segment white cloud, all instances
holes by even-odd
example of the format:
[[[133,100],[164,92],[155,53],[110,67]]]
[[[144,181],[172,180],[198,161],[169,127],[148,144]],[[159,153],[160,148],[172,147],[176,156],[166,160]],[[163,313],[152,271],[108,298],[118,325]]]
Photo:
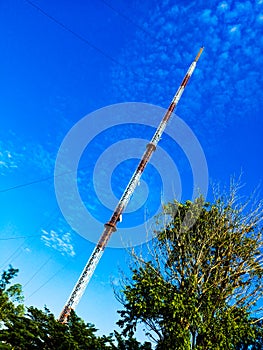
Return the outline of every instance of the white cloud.
[[[263,53],[263,20],[262,7],[258,4],[263,4],[263,0],[258,1],[256,7],[253,1],[238,1],[234,2],[224,1],[214,2],[209,9],[201,0],[196,2],[196,7],[181,3],[179,13],[175,12],[173,16],[173,30],[169,31],[156,19],[161,18],[163,23],[170,20],[173,1],[169,0],[166,6],[162,6],[162,1],[158,8],[153,8],[148,17],[148,27],[152,34],[158,33],[157,40],[152,40],[151,36],[144,33],[137,35],[133,44],[124,49],[120,58],[131,63],[129,71],[125,71],[118,66],[113,69],[113,86],[119,99],[130,101],[139,101],[157,104],[164,107],[168,105],[176,87],[181,81],[190,62],[201,45],[206,47],[198,65],[201,69],[194,74],[199,73],[199,80],[194,77],[186,92],[192,98],[187,101],[185,97],[180,104],[180,113],[184,113],[185,121],[196,129],[213,148],[219,133],[223,133],[226,127],[231,123],[241,119],[251,112],[252,105],[256,113],[262,103],[261,90],[263,79],[261,58]],[[202,118],[196,118],[196,113],[200,113],[201,107],[208,100],[210,108],[202,111]],[[244,79],[243,85],[238,86],[241,72]],[[211,119],[217,133],[211,132]],[[214,83],[211,90],[211,79]],[[218,116],[213,120],[212,115]],[[135,87],[129,90],[129,86]],[[245,100],[251,102],[245,104]]]
[[[31,249],[29,247],[25,247],[27,248],[24,248],[24,251],[27,253],[31,253]]]
[[[217,18],[216,16],[212,14],[212,10],[210,9],[207,9],[203,10],[202,16],[201,16],[204,22],[209,23],[211,25],[216,25],[217,23]]]
[[[233,33],[239,30],[239,27],[237,26],[233,26],[231,27],[230,28],[230,32]]]
[[[241,34],[240,25],[234,25],[229,27],[230,41],[235,43],[239,43],[241,39]]]
[[[12,155],[10,151],[8,149],[4,149],[4,147],[1,143],[0,146],[0,167],[1,175],[5,175],[4,171],[12,169],[17,168],[17,164],[16,163],[14,154]]]
[[[121,282],[119,277],[113,277],[111,280],[111,284],[116,287],[117,287],[121,286]]]
[[[221,11],[226,11],[229,7],[229,6],[226,1],[221,2],[218,6],[218,9]]]
[[[55,160],[55,156],[45,149],[45,147],[40,144],[36,144],[34,145],[28,145],[28,152],[31,156],[31,160],[34,166],[36,166],[40,169],[41,169],[44,174],[52,174],[54,166]]]
[[[63,255],[67,255],[73,257],[77,253],[75,253],[73,245],[71,241],[71,234],[68,232],[64,233],[60,231],[59,233],[53,230],[50,230],[50,232],[45,231],[47,230],[42,229],[42,233],[41,238],[45,245],[58,251]]]
[[[49,151],[46,146],[38,143],[29,143],[24,141],[20,136],[10,130],[9,133],[4,135],[0,134],[0,175],[8,175],[15,171],[19,175],[18,171],[22,173],[32,174],[32,177],[36,177],[38,179],[45,176],[49,176],[53,174],[54,165],[56,156],[55,153]],[[33,174],[31,169],[35,169],[37,175]]]

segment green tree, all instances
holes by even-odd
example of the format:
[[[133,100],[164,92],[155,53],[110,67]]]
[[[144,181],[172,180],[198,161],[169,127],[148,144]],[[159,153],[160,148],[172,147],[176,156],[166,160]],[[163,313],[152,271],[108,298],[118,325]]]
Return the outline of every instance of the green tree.
[[[144,344],[140,344],[134,337],[130,335],[125,339],[119,332],[115,331],[114,332],[115,338],[117,342],[117,345],[113,345],[112,343],[112,350],[151,350],[152,348],[151,343],[149,342],[145,342]]]
[[[43,311],[33,307],[29,307],[25,316],[20,316],[14,315],[5,323],[5,327],[0,331],[0,340],[5,344],[9,344],[14,349],[28,350],[35,349],[77,350],[102,350],[111,349],[112,337],[105,337],[107,336],[97,337],[95,334],[97,330],[91,324],[87,324],[73,312],[71,314],[67,324],[62,324],[56,320],[54,316],[47,308]]]
[[[207,203],[200,197],[194,202],[188,201],[183,204],[176,201],[165,206],[163,212],[157,219],[154,230],[155,238],[149,244],[145,255],[132,252],[135,267],[132,271],[132,280],[125,282],[124,296],[117,296],[125,307],[120,313],[121,318],[118,323],[123,329],[124,334],[133,334],[139,322],[145,324],[151,337],[157,341],[157,349],[234,349],[249,340],[251,344],[259,335],[252,319],[258,302],[262,295],[262,278],[263,274],[261,248],[262,250],[262,207],[260,202],[254,209],[248,210],[247,203],[243,204],[237,200],[235,187],[231,193],[230,198],[220,197],[212,204]]]
[[[25,309],[21,303],[23,299],[21,285],[17,284],[11,284],[13,278],[17,275],[18,270],[11,267],[8,270],[3,272],[0,282],[0,349],[27,350],[55,350],[146,350],[150,350],[151,346],[149,342],[142,345],[133,337],[125,338],[116,331],[114,335],[106,336],[96,336],[97,329],[92,324],[86,323],[72,311],[67,324],[62,324],[56,320],[55,316],[46,308],[42,311],[34,307],[29,307]]]
[[[24,307],[22,303],[23,301],[22,288],[20,284],[16,284],[10,285],[12,280],[18,273],[18,269],[15,269],[11,266],[9,266],[8,270],[3,272],[1,276],[0,283],[0,322],[3,323],[8,319],[10,315],[23,315],[24,311]]]
[[[111,349],[113,343],[112,336],[96,336],[97,329],[93,325],[89,323],[85,323],[80,317],[78,317],[74,311],[71,311],[70,317],[67,325],[71,336],[78,345],[77,349],[96,350],[94,349],[102,350]]]
[[[263,324],[262,320],[260,321],[255,323],[254,326],[254,337],[245,339],[237,345],[236,350],[262,350],[263,348]]]

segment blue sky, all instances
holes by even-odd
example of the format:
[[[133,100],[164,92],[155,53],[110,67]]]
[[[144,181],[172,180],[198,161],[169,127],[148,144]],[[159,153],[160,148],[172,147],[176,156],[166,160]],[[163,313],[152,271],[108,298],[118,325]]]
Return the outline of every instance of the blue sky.
[[[17,281],[23,284],[26,305],[46,306],[58,316],[94,246],[90,241],[74,231],[62,215],[56,199],[54,184],[54,167],[59,148],[68,131],[85,116],[106,106],[126,102],[146,103],[166,108],[200,46],[206,46],[203,54],[176,111],[177,115],[186,123],[198,140],[205,155],[210,181],[228,184],[231,176],[243,173],[243,194],[249,194],[262,181],[263,81],[263,1],[150,1],[132,1],[128,4],[119,0],[73,1],[14,0],[0,2],[0,77],[0,172],[1,176],[0,267],[6,269],[9,263],[21,270]],[[78,314],[88,322],[92,322],[105,334],[115,329],[116,311],[120,307],[113,294],[111,283],[118,285],[119,269],[127,270],[129,257],[125,249],[108,248],[105,253],[77,309]],[[147,122],[147,116],[141,115],[143,125],[131,125],[127,119],[119,126],[97,134],[87,147],[81,158],[78,171],[78,183],[82,200],[102,227],[110,209],[106,210],[93,190],[94,184],[100,189],[101,180],[94,180],[92,176],[97,159],[111,145],[131,138],[150,139],[153,129]],[[149,165],[142,179],[142,186],[134,195],[126,225],[143,220],[145,215],[152,216],[160,204],[162,188],[156,160],[155,166]],[[191,198],[193,183],[191,168],[182,150],[165,134],[159,145],[169,155],[176,167],[165,180],[169,181],[178,175],[181,181],[182,199]],[[115,197],[119,198],[136,164],[140,149],[137,142],[125,146],[124,151],[132,152],[111,170],[109,184]],[[109,169],[98,166],[97,173],[104,182]],[[110,166],[117,157],[109,153],[106,164]],[[125,219],[116,235],[125,233]],[[106,186],[101,189],[104,200],[108,198]],[[95,130],[91,124],[84,133],[90,134]],[[155,153],[153,159],[162,159],[161,153]],[[139,210],[139,203],[144,203],[143,209]],[[91,231],[98,228],[90,224]],[[170,126],[177,125],[173,119]],[[106,121],[108,114],[103,114]]]

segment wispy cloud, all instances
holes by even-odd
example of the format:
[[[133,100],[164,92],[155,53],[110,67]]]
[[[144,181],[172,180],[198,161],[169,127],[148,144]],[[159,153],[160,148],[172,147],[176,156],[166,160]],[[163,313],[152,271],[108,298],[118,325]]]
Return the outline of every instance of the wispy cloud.
[[[111,279],[111,283],[114,287],[118,287],[121,286],[121,282],[120,277],[112,277]]]
[[[13,132],[9,132],[8,135],[0,135],[1,140],[0,143],[0,175],[9,175],[15,172],[17,174],[23,174],[23,178],[25,181],[24,174],[26,174],[31,176],[30,180],[35,177],[38,179],[41,177],[49,176],[53,174],[54,165],[56,156],[54,152],[49,151],[46,146],[38,143],[29,143],[22,139]]]
[[[153,103],[166,107],[170,101],[176,88],[180,83],[187,68],[201,45],[206,47],[196,70],[195,75],[178,107],[177,113],[184,116],[184,120],[209,142],[213,144],[216,138],[230,125],[257,113],[263,106],[262,94],[263,76],[262,58],[263,54],[263,1],[237,1],[233,2],[223,1],[210,1],[209,6],[204,2],[199,0],[194,3],[181,2],[179,10],[173,5],[174,1],[169,0],[164,2],[159,2],[152,6],[151,13],[142,21],[141,26],[151,33],[157,33],[155,39],[144,31],[137,31],[133,45],[128,45],[123,51],[120,58],[123,62],[129,62],[130,69],[125,71],[117,65],[113,70],[113,84],[116,84],[116,95],[120,99],[128,101],[137,101]]]
[[[42,232],[41,239],[44,243],[47,246],[54,249],[62,254],[61,255],[74,257],[76,253],[75,252],[72,242],[71,234],[68,232],[63,233],[62,231],[57,232],[53,230],[47,231],[43,229],[42,228]]]
[[[17,168],[18,165],[17,164],[14,156],[8,149],[4,149],[3,145],[1,143],[0,145],[0,173],[1,175],[5,175],[6,171],[9,170]]]

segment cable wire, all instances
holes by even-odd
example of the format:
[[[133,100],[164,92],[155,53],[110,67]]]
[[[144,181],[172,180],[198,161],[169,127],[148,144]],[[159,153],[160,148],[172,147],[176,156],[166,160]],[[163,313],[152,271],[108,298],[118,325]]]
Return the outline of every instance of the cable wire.
[[[54,278],[63,270],[72,262],[70,260],[68,263],[64,265],[58,270],[47,280],[42,284],[34,291],[28,296],[25,298],[25,302],[27,300],[35,294],[47,284]]]
[[[121,17],[122,17],[132,24],[140,30],[142,31],[156,41],[156,37],[150,32],[146,30],[141,26],[133,20],[128,16],[117,9],[105,0],[99,0],[103,3],[113,11],[119,15]]]
[[[8,258],[6,258],[2,264],[1,263],[0,269],[4,268],[7,264],[9,260],[10,261],[9,265],[10,264],[22,254],[22,252],[23,252],[21,248],[22,248],[29,238],[36,237],[40,237],[40,232],[39,234],[28,236],[23,236],[25,237],[24,240],[13,253],[10,254]],[[47,226],[51,225],[52,222],[58,218],[59,214],[59,213],[56,207],[52,212],[52,214],[47,222],[46,221],[46,220],[41,223],[41,227],[45,225]],[[38,227],[33,231],[37,231],[39,230]],[[5,240],[5,238],[4,238],[0,240]],[[12,239],[11,237],[8,238]]]
[[[39,234],[37,235],[21,236],[10,237],[0,238],[0,241],[11,240],[22,239],[26,239],[34,237],[39,237]]]
[[[35,184],[43,182],[50,180],[54,178],[54,176],[48,176],[50,177],[43,178],[36,180],[20,184],[7,188],[0,190],[0,193],[4,193],[9,191],[12,190],[24,187]]]
[[[42,269],[42,268],[46,266],[51,259],[53,258],[54,254],[50,256],[49,257],[36,271],[29,279],[24,285],[23,283],[23,288],[25,288],[33,279]]]
[[[57,19],[53,16],[48,13],[39,6],[29,0],[23,0],[26,2],[31,6],[38,10],[41,13],[59,26],[89,46],[114,63],[120,66],[126,70],[127,70],[127,66],[121,63],[109,54],[107,53],[97,46],[83,36],[79,34]],[[133,73],[133,74],[138,76],[138,74],[134,72]]]

